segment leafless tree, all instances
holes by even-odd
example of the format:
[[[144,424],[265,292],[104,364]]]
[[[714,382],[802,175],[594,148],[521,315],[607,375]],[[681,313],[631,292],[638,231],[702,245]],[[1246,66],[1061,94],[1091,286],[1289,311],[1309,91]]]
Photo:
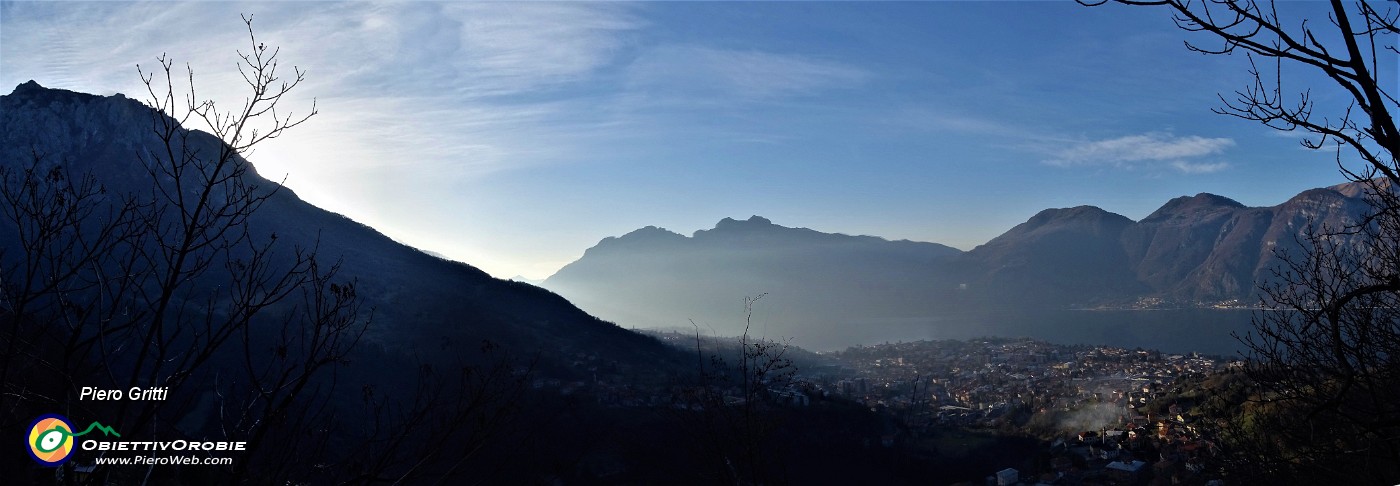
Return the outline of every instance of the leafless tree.
[[[315,116],[315,103],[301,115],[279,110],[284,98],[306,78],[296,67],[285,81],[278,69],[278,50],[256,41],[250,17],[244,18],[251,47],[239,53],[239,69],[250,93],[241,106],[228,110],[198,96],[188,67],[179,77],[172,58],[160,56],[157,71],[139,70],[152,111],[150,131],[132,155],[145,170],[147,190],[110,191],[91,173],[75,175],[64,162],[35,151],[30,162],[0,167],[0,211],[16,240],[0,249],[0,310],[4,320],[0,402],[7,428],[42,409],[103,417],[119,430],[180,434],[174,425],[192,405],[189,401],[121,400],[109,404],[77,401],[81,386],[121,390],[162,386],[186,397],[204,397],[214,363],[227,370],[241,355],[246,373],[240,396],[219,403],[237,440],[257,440],[305,401],[303,395],[317,374],[342,362],[368,324],[359,311],[353,283],[336,284],[338,265],[322,265],[315,248],[278,245],[276,235],[250,224],[252,216],[279,191],[279,184],[261,184],[242,154]],[[271,353],[250,349],[250,334],[270,334]],[[279,334],[267,325],[271,308],[286,314]],[[242,339],[243,350],[228,345]],[[196,124],[208,133],[188,129]]]
[[[1359,485],[1400,482],[1400,290],[1400,169],[1395,156],[1400,140],[1393,114],[1397,108],[1394,73],[1400,15],[1395,3],[1328,1],[1324,18],[1289,17],[1295,10],[1324,6],[1320,4],[1283,5],[1245,0],[1112,0],[1125,5],[1158,6],[1171,11],[1177,27],[1197,35],[1186,42],[1187,49],[1206,54],[1245,53],[1252,82],[1222,100],[1215,112],[1267,125],[1275,130],[1304,132],[1303,147],[1334,150],[1340,171],[1363,188],[1371,210],[1352,224],[1333,228],[1313,226],[1298,234],[1299,251],[1278,253],[1283,262],[1275,281],[1262,287],[1265,310],[1256,315],[1254,332],[1241,338],[1250,351],[1249,375],[1257,389],[1245,420],[1254,444],[1235,444],[1253,455],[1254,472],[1283,482],[1352,481]],[[1317,87],[1308,87],[1308,76],[1327,80]],[[1344,102],[1317,101],[1337,93]],[[1110,0],[1079,0],[1085,5],[1100,5]],[[1328,96],[1314,96],[1314,89],[1325,90]]]
[[[735,484],[762,484],[773,480],[775,461],[771,458],[774,446],[769,443],[774,430],[781,424],[777,393],[788,392],[796,371],[794,364],[786,355],[789,345],[752,334],[753,307],[765,294],[744,298],[745,327],[733,347],[718,342],[707,352],[697,326],[695,347],[698,383],[686,401],[699,407],[698,413],[681,413],[698,450],[714,463],[714,479]]]
[[[243,367],[242,381],[220,390],[222,403],[236,405],[220,408],[227,415],[219,423],[227,424],[223,436],[246,441],[250,450],[258,451],[258,456],[235,464],[231,480],[244,482],[256,477],[258,482],[287,483],[325,472],[315,470],[315,464],[307,458],[329,458],[333,428],[326,425],[336,420],[335,392],[340,378],[338,369],[349,362],[370,321],[362,310],[354,282],[338,284],[331,280],[339,271],[339,264],[323,270],[314,259],[308,269],[309,280],[300,287],[301,310],[283,320],[279,326],[255,331],[251,326],[244,327],[240,334],[242,356],[237,360]],[[221,393],[242,394],[239,399]]]
[[[156,71],[138,71],[148,91],[152,125],[132,155],[145,172],[113,185],[137,190],[110,191],[94,173],[75,174],[68,163],[35,150],[26,162],[6,161],[0,168],[0,233],[17,239],[0,246],[0,416],[4,430],[17,430],[39,413],[100,417],[116,429],[139,437],[247,441],[249,450],[229,467],[100,469],[87,482],[164,482],[192,474],[200,483],[343,484],[442,482],[491,468],[472,463],[484,449],[512,433],[534,365],[484,341],[481,359],[469,362],[453,348],[429,358],[413,359],[362,342],[374,312],[365,308],[355,280],[341,275],[341,262],[321,256],[319,240],[281,239],[256,214],[278,195],[281,186],[257,177],[244,156],[260,143],[280,136],[316,115],[315,102],[299,115],[282,108],[306,75],[295,67],[285,80],[279,68],[279,49],[257,41],[250,16],[246,18],[248,48],[238,51],[239,69],[250,95],[231,110],[198,96],[192,71],[161,55]],[[163,387],[172,390],[167,401],[80,402],[75,397],[82,386],[112,389]],[[348,367],[356,360],[375,361],[375,369]],[[363,397],[362,408],[350,395]]]
[[[154,184],[137,214],[139,229],[121,268],[129,279],[117,285],[117,290],[134,292],[130,301],[140,312],[116,326],[103,327],[98,351],[112,382],[135,386],[179,387],[232,339],[244,333],[257,316],[318,278],[315,248],[293,248],[288,256],[281,255],[273,233],[255,234],[249,220],[279,189],[281,185],[261,186],[243,155],[259,143],[279,136],[316,114],[314,103],[305,115],[279,114],[276,105],[305,79],[305,73],[294,67],[291,81],[278,77],[278,49],[269,50],[254,37],[251,18],[245,16],[250,52],[239,51],[240,70],[251,94],[240,107],[227,111],[196,94],[193,71],[187,68],[188,93],[179,94],[171,58],[159,57],[160,71],[142,74],[154,111],[152,133],[159,141],[156,149],[136,153]],[[132,427],[141,428],[157,410],[150,407],[138,413]],[[214,144],[197,138],[205,135],[186,128],[198,122],[216,139]],[[197,284],[217,281],[213,288]]]

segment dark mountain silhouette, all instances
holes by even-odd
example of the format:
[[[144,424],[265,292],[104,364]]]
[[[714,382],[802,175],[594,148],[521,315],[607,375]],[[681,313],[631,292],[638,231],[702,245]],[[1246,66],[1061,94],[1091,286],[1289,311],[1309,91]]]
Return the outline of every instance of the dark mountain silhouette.
[[[697,231],[689,237],[651,226],[614,238],[607,238],[545,281],[545,287],[555,290],[598,315],[640,327],[688,326],[687,320],[692,318],[703,331],[711,328],[723,335],[742,332],[743,297],[768,293],[754,323],[770,336],[797,334],[803,323],[913,317],[930,311],[928,294],[936,289],[949,297],[957,285],[952,279],[941,279],[927,270],[962,252],[944,245],[825,233],[809,229],[782,227],[756,215],[746,220],[722,219],[713,229]]]
[[[1126,229],[1122,235],[1123,250],[1130,261],[1136,262],[1136,278],[1150,288],[1169,288],[1186,279],[1214,250],[1222,230],[1245,207],[1236,201],[1216,195],[1202,193],[1192,197],[1183,196],[1173,199],[1138,223]]]
[[[1090,206],[1081,206],[1073,208],[1044,210],[1025,222],[967,253],[972,290],[979,295],[993,299],[998,295],[1011,295],[1024,304],[1050,305],[1070,301],[1097,301],[1125,291],[1137,291],[1141,288],[1129,269],[1129,260],[1119,240],[1124,230],[1133,224],[1129,218]]]
[[[1046,210],[984,244],[964,253],[938,244],[841,235],[780,226],[756,215],[745,222],[727,219],[688,238],[653,226],[603,241],[543,283],[599,316],[644,327],[682,325],[689,318],[726,334],[739,331],[734,316],[743,296],[768,292],[768,333],[789,336],[813,336],[841,326],[878,326],[884,322],[1010,309],[1022,310],[1091,307],[1131,307],[1143,305],[1206,306],[1227,302],[1256,303],[1258,285],[1272,278],[1281,254],[1298,254],[1297,236],[1311,224],[1340,229],[1356,223],[1367,208],[1359,183],[1306,191],[1275,207],[1248,207],[1223,196],[1204,194],[1173,199],[1139,222],[1092,206]]]
[[[224,424],[255,422],[269,433],[236,457],[250,465],[243,477],[249,482],[378,482],[451,482],[460,477],[491,483],[573,482],[586,484],[696,481],[696,473],[712,465],[694,444],[720,435],[692,426],[711,423],[719,407],[677,408],[662,400],[677,385],[694,383],[696,355],[588,315],[561,297],[531,284],[494,279],[477,269],[399,244],[370,228],[301,201],[292,191],[250,172],[246,177],[262,195],[278,189],[245,224],[258,242],[275,238],[281,250],[316,247],[324,260],[344,262],[337,280],[357,279],[356,292],[375,311],[371,334],[335,372],[323,372],[298,397],[308,405],[283,413],[240,415],[238,396],[221,392],[252,387],[241,381],[264,356],[290,355],[299,367],[298,349],[234,347],[179,387],[152,426],[121,430],[133,438],[243,439],[247,434]],[[105,97],[44,88],[31,81],[0,97],[0,167],[12,175],[39,160],[36,174],[62,167],[75,176],[92,175],[105,189],[98,206],[130,194],[152,196],[152,177],[135,154],[163,148],[151,133],[152,110],[122,96]],[[887,428],[865,406],[825,399],[809,408],[760,408],[784,423],[771,442],[783,445],[772,464],[783,468],[826,453],[837,472],[859,478],[872,460],[893,456],[859,445]],[[725,222],[725,229],[703,237],[719,246],[769,245],[786,240],[822,256],[850,256],[852,266],[864,265],[862,244],[891,244],[902,260],[936,258],[958,252],[938,245],[794,232],[755,219]],[[0,417],[0,432],[17,437],[36,414],[56,411],[110,422],[121,410],[77,410],[109,405],[68,397],[73,406],[55,406],[75,381],[51,375],[49,360],[35,360],[33,382],[53,383],[52,394],[19,386]],[[160,483],[239,481],[221,467],[104,469],[102,465],[92,477]],[[606,242],[589,252],[594,258],[662,251],[685,237],[652,228]],[[37,483],[53,475],[21,455],[8,454],[0,462],[11,483]],[[15,224],[0,224],[0,259],[7,269],[27,262]],[[196,307],[226,295],[209,290],[228,281],[190,279],[180,288],[191,296],[176,303]],[[196,132],[183,148],[209,154],[220,147],[216,138]],[[291,396],[261,389],[247,395],[254,409]],[[508,349],[509,361],[470,362],[479,348]],[[43,337],[64,324],[36,318],[23,323]],[[792,467],[794,481],[810,483],[833,473]],[[276,323],[255,322],[250,333],[277,329]],[[715,362],[706,361],[708,380],[719,380]],[[897,451],[896,462],[913,463],[915,454]],[[132,359],[117,349],[108,363]],[[742,318],[737,301],[727,317]],[[147,240],[135,239],[133,253]]]
[[[561,370],[568,367],[553,361],[578,351],[625,364],[649,364],[670,358],[672,352],[656,341],[588,315],[557,295],[532,285],[495,279],[475,267],[443,259],[396,242],[373,229],[300,200],[292,190],[281,187],[246,224],[260,237],[274,235],[286,254],[294,247],[319,247],[320,255],[328,261],[343,260],[341,278],[357,280],[357,292],[365,301],[365,308],[374,307],[374,323],[369,332],[370,341],[393,351],[477,349],[485,339],[527,356],[544,348],[552,351],[541,356],[541,368]],[[110,194],[150,193],[151,177],[134,154],[156,148],[160,142],[151,135],[152,111],[143,104],[119,95],[105,97],[42,87],[31,80],[0,99],[0,163],[15,169],[32,161],[35,153],[42,154],[45,165],[63,165],[74,174],[92,173]],[[220,141],[200,132],[190,143],[212,154]],[[274,189],[277,184],[252,173],[262,191]],[[1,245],[15,240],[5,235],[0,229]]]
[[[1186,200],[1173,200],[1125,233],[1124,242],[1129,252],[1144,255],[1134,263],[1140,279],[1149,285],[1154,294],[1184,302],[1206,302],[1236,299],[1253,304],[1258,285],[1272,279],[1274,270],[1281,264],[1279,255],[1301,255],[1297,237],[1309,226],[1340,230],[1357,223],[1367,208],[1360,184],[1344,184],[1334,187],[1308,190],[1277,206],[1266,208],[1248,208],[1228,199],[1206,194]]]

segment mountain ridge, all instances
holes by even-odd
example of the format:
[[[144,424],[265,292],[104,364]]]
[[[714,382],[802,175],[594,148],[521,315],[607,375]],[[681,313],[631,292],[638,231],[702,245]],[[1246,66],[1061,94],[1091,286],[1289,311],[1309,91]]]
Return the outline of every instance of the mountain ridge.
[[[255,165],[249,163],[247,176],[269,200],[245,223],[255,235],[275,237],[282,248],[314,248],[331,261],[340,261],[340,277],[357,281],[357,291],[376,312],[369,336],[377,346],[408,350],[426,343],[458,342],[472,349],[485,339],[527,353],[536,348],[557,351],[599,353],[610,360],[639,364],[655,359],[667,360],[672,353],[664,345],[583,312],[563,298],[533,285],[497,279],[469,264],[447,260],[395,241],[372,227],[302,201],[293,191],[257,174]],[[150,191],[152,175],[133,157],[137,150],[159,142],[150,132],[151,116],[166,116],[124,95],[102,96],[44,87],[30,80],[0,98],[0,164],[17,169],[39,154],[44,167],[63,167],[75,174],[91,174],[111,195]],[[206,133],[191,130],[190,145],[206,154],[216,152],[220,140]],[[561,372],[568,366],[545,358],[541,367]]]
[[[600,260],[591,251],[546,279],[543,285],[598,313],[642,326],[680,324],[688,317],[724,321],[706,308],[765,291],[788,303],[773,312],[788,314],[787,320],[837,325],[992,309],[1017,308],[1133,308],[1149,302],[1201,307],[1250,302],[1258,285],[1269,281],[1282,256],[1300,251],[1293,237],[1312,222],[1336,227],[1355,223],[1366,209],[1359,183],[1306,190],[1272,207],[1250,207],[1228,197],[1207,193],[1173,198],[1139,221],[1091,205],[1046,209],[968,252],[932,242],[891,241],[877,236],[855,236],[782,226],[756,214],[745,221],[727,217],[689,237],[671,232],[641,253],[615,252]],[[633,308],[617,315],[619,301]],[[902,244],[917,248],[908,251],[897,248]]]

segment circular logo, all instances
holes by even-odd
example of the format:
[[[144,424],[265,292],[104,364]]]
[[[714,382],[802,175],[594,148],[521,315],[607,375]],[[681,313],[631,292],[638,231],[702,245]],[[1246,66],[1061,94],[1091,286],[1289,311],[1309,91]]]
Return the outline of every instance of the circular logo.
[[[70,422],[64,417],[54,414],[48,414],[40,417],[33,422],[27,435],[27,445],[32,456],[40,463],[47,466],[58,466],[68,459],[74,447],[73,428]]]

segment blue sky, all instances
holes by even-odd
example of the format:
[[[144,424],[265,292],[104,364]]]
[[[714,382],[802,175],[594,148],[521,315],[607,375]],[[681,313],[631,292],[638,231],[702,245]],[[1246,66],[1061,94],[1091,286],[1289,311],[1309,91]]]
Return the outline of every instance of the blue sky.
[[[226,103],[240,102],[234,49],[247,47],[239,13],[253,13],[259,40],[282,48],[284,62],[308,69],[310,77],[287,107],[304,108],[315,95],[321,115],[250,156],[261,174],[281,179],[306,200],[365,223],[401,241],[476,265],[500,277],[544,278],[601,239],[652,224],[687,234],[726,217],[764,216],[783,226],[938,242],[969,250],[1046,208],[1090,204],[1139,220],[1173,197],[1211,191],[1251,205],[1276,205],[1303,190],[1342,182],[1331,152],[1303,151],[1296,136],[1209,112],[1227,94],[1249,81],[1244,56],[1206,56],[1187,51],[1167,12],[1154,8],[1084,7],[1068,2],[497,3],[135,3],[11,2],[0,4],[0,85],[13,86],[33,78],[42,85],[101,94],[143,92],[134,65],[151,66],[162,52],[193,66],[200,91]],[[1288,9],[1317,7],[1290,2]]]

